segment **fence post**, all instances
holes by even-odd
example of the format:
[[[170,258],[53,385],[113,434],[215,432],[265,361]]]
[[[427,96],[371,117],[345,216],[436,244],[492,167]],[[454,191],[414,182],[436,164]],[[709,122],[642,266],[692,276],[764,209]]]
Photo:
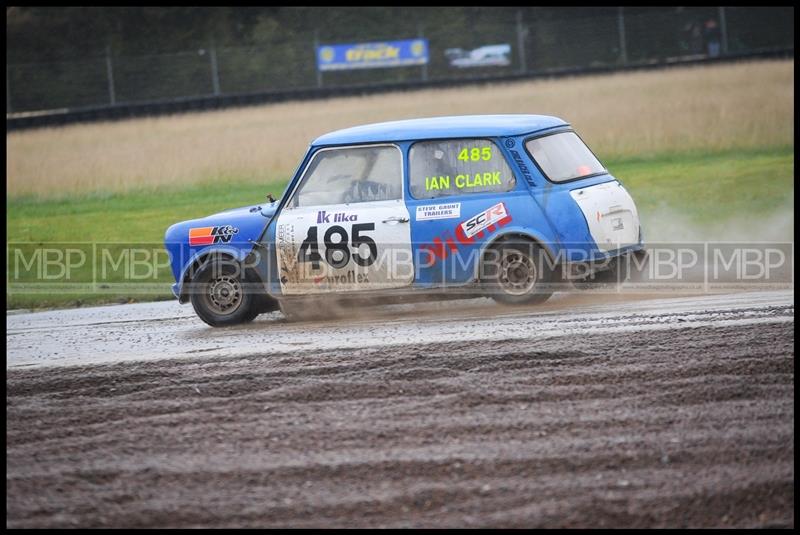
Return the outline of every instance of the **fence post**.
[[[728,51],[728,42],[727,29],[725,9],[722,5],[717,9],[719,9],[720,26],[721,34],[721,49],[722,55],[727,55]]]
[[[423,83],[428,81],[428,67],[427,63],[423,63],[421,71]],[[417,30],[418,28],[418,38],[424,39],[424,32],[422,24],[418,22]],[[428,56],[430,59],[430,49],[428,49]]]
[[[316,72],[316,79],[318,88],[323,88],[323,77],[322,72],[319,68],[319,59],[317,55],[318,53],[319,42],[318,31],[316,28],[314,31],[314,44],[313,48],[314,60],[314,64]]]
[[[623,7],[618,7],[618,14],[617,18],[618,22],[618,29],[620,45],[620,58],[623,65],[628,63],[628,60],[626,42],[625,27]]]
[[[111,56],[111,49],[110,45],[107,45],[106,50],[106,62],[107,76],[109,97],[109,101],[112,106],[116,103],[115,91],[115,87],[113,73],[113,66]]]
[[[215,96],[220,96],[220,86],[218,69],[217,58],[215,43],[211,42],[209,57],[210,59],[210,64],[212,76],[212,81],[213,91]]]
[[[525,38],[528,31],[523,27],[522,16],[522,10],[518,8],[516,15],[517,37],[517,44],[519,52],[518,52],[520,64],[520,73],[525,74],[527,70],[525,44]]]
[[[7,64],[7,70],[6,68],[7,74],[7,113],[12,113],[11,94],[10,89],[10,85],[9,68]]]

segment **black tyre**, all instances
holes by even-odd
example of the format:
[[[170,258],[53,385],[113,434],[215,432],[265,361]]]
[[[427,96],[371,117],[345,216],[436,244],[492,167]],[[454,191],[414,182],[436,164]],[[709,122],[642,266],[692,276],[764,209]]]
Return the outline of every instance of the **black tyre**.
[[[252,281],[247,281],[239,265],[232,260],[216,258],[208,261],[199,268],[191,279],[190,300],[197,315],[207,324],[215,327],[234,325],[250,322],[260,313],[263,308],[259,294],[252,288]]]
[[[488,251],[484,259],[482,279],[487,287],[489,296],[499,303],[510,305],[539,304],[547,301],[553,292],[549,285],[553,282],[554,274],[546,253],[542,248],[532,242],[508,242],[500,244]]]

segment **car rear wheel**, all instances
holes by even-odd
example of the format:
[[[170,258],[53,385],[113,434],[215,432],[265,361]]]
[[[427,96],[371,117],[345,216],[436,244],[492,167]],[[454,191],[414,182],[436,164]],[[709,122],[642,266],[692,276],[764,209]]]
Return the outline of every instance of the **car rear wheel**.
[[[226,326],[250,322],[261,312],[258,297],[242,275],[242,271],[237,264],[230,260],[214,259],[208,261],[200,267],[191,281],[192,286],[190,300],[197,315],[206,323],[212,326]]]
[[[489,251],[484,260],[483,271],[483,279],[489,290],[489,296],[499,303],[510,305],[539,304],[544,302],[554,293],[547,287],[553,281],[553,271],[544,250],[536,244],[529,242],[511,242],[500,244]]]

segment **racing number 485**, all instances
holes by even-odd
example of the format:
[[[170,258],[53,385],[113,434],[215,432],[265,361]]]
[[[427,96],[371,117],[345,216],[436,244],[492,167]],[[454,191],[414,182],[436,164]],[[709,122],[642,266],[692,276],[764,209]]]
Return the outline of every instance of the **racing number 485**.
[[[492,154],[491,147],[484,147],[480,148],[476,147],[470,150],[467,148],[462,149],[457,157],[458,160],[469,161],[477,161],[482,160],[487,161],[492,159]]]
[[[373,239],[360,233],[375,230],[375,223],[360,223],[352,225],[352,245],[356,252],[351,254],[348,244],[348,233],[344,227],[337,225],[329,227],[324,234],[323,240],[325,247],[325,262],[335,269],[344,268],[349,262],[351,257],[356,264],[362,267],[371,266],[377,258],[377,245]],[[311,226],[298,251],[298,262],[311,262],[313,270],[319,269],[322,258],[319,252],[318,233],[318,226]],[[369,255],[365,258],[360,255],[359,249],[362,244],[368,245]],[[340,258],[336,259],[335,252],[340,251]],[[337,241],[333,241],[334,235],[338,236]]]

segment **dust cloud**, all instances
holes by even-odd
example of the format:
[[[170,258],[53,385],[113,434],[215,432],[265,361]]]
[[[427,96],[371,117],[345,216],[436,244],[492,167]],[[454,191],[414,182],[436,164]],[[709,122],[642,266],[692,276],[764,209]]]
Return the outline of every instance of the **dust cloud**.
[[[794,203],[792,197],[777,207],[770,215],[763,217],[740,217],[735,214],[724,220],[705,226],[694,223],[684,214],[666,205],[662,205],[651,211],[640,213],[645,242],[704,242],[708,241],[749,242],[794,242]]]

